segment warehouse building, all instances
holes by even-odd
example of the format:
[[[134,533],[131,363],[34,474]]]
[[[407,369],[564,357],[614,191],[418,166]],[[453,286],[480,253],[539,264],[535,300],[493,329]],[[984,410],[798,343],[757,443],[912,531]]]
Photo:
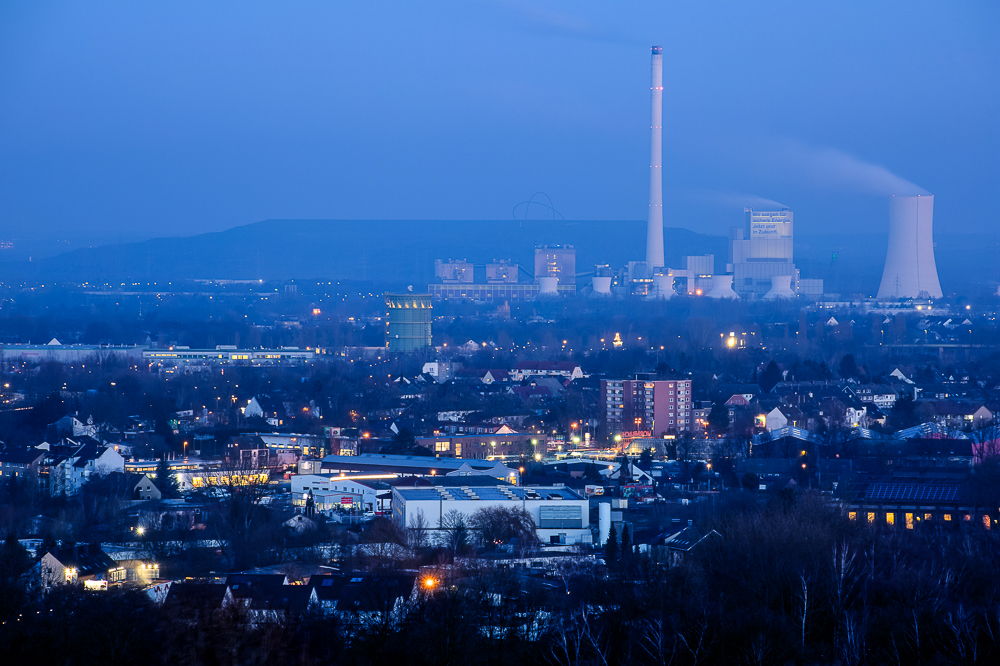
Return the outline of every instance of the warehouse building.
[[[392,511],[394,519],[404,527],[419,521],[418,514],[432,532],[441,529],[445,516],[456,510],[468,520],[481,508],[493,506],[507,506],[528,511],[537,527],[536,533],[543,545],[559,545],[591,543],[592,539],[589,523],[589,501],[569,488],[560,486],[536,487],[497,485],[436,485],[428,487],[410,487],[394,486],[392,490]]]

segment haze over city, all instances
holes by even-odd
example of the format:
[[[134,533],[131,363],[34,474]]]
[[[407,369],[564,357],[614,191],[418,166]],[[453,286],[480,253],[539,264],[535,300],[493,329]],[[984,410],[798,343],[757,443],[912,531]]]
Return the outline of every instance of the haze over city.
[[[6,2],[0,9],[0,651],[5,663],[46,666],[483,664],[879,666],[1000,663],[1000,227],[995,202],[1000,173],[1000,7],[986,2],[391,2]]]

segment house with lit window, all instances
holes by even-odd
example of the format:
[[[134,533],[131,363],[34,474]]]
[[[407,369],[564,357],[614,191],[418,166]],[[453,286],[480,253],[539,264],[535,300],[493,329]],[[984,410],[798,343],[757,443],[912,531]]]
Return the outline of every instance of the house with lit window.
[[[972,482],[973,472],[968,468],[912,468],[897,470],[893,474],[873,476],[859,475],[837,490],[844,500],[849,519],[876,525],[909,529],[936,527],[954,527],[963,524],[991,529],[998,519],[998,506],[990,501],[990,493],[981,494]]]
[[[0,450],[0,481],[5,482],[12,478],[37,480],[39,465],[45,457],[45,452],[38,449],[26,449],[3,446]]]
[[[96,544],[81,544],[62,548],[46,553],[39,563],[39,576],[43,589],[49,590],[58,585],[71,585],[82,584],[89,589],[106,589],[108,585],[116,585],[126,580],[127,574],[125,567],[121,566],[113,560]]]
[[[287,417],[285,405],[281,402],[267,395],[261,395],[253,397],[243,411],[245,417],[249,418],[254,417],[260,417],[273,427],[277,427],[282,426]]]

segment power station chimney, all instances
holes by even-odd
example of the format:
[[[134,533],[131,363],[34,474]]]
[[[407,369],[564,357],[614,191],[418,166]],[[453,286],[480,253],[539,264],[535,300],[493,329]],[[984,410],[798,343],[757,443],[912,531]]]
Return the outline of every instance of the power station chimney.
[[[890,203],[889,243],[883,276],[877,295],[877,299],[914,298],[942,298],[942,293],[935,263],[932,228],[933,222],[933,195],[915,196],[893,196]]]
[[[654,272],[665,265],[664,254],[662,200],[662,46],[652,46],[651,117],[650,187],[646,255],[646,262],[649,269]]]

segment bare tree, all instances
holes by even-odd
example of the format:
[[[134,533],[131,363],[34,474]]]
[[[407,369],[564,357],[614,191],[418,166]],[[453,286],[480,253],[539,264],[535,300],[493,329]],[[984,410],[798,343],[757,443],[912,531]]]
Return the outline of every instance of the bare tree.
[[[640,647],[653,658],[656,663],[666,666],[671,665],[677,655],[678,643],[678,634],[672,631],[667,622],[661,617],[656,617],[645,622]]]
[[[428,545],[429,524],[423,511],[418,509],[415,514],[411,516],[407,529],[409,537],[408,539],[410,548],[416,550],[424,547]]]
[[[248,457],[238,457],[227,461],[217,470],[210,474],[208,479],[211,490],[213,523],[225,557],[233,569],[238,570],[249,568],[258,562],[261,548],[265,543],[281,536],[279,531],[265,529],[268,515],[263,503],[270,479],[270,470],[265,467],[254,466]]]
[[[801,642],[801,648],[805,650],[807,626],[807,622],[810,610],[809,582],[806,575],[803,571],[799,576],[800,590],[798,597],[801,604],[800,614]]]
[[[980,656],[980,644],[979,640],[980,626],[977,618],[960,603],[955,610],[945,614],[942,621],[943,644],[946,650],[953,656],[956,664],[977,664]]]
[[[441,518],[440,530],[438,536],[438,542],[443,546],[447,548],[453,556],[463,551],[468,546],[469,532],[469,528],[464,514],[456,510],[451,510]]]

